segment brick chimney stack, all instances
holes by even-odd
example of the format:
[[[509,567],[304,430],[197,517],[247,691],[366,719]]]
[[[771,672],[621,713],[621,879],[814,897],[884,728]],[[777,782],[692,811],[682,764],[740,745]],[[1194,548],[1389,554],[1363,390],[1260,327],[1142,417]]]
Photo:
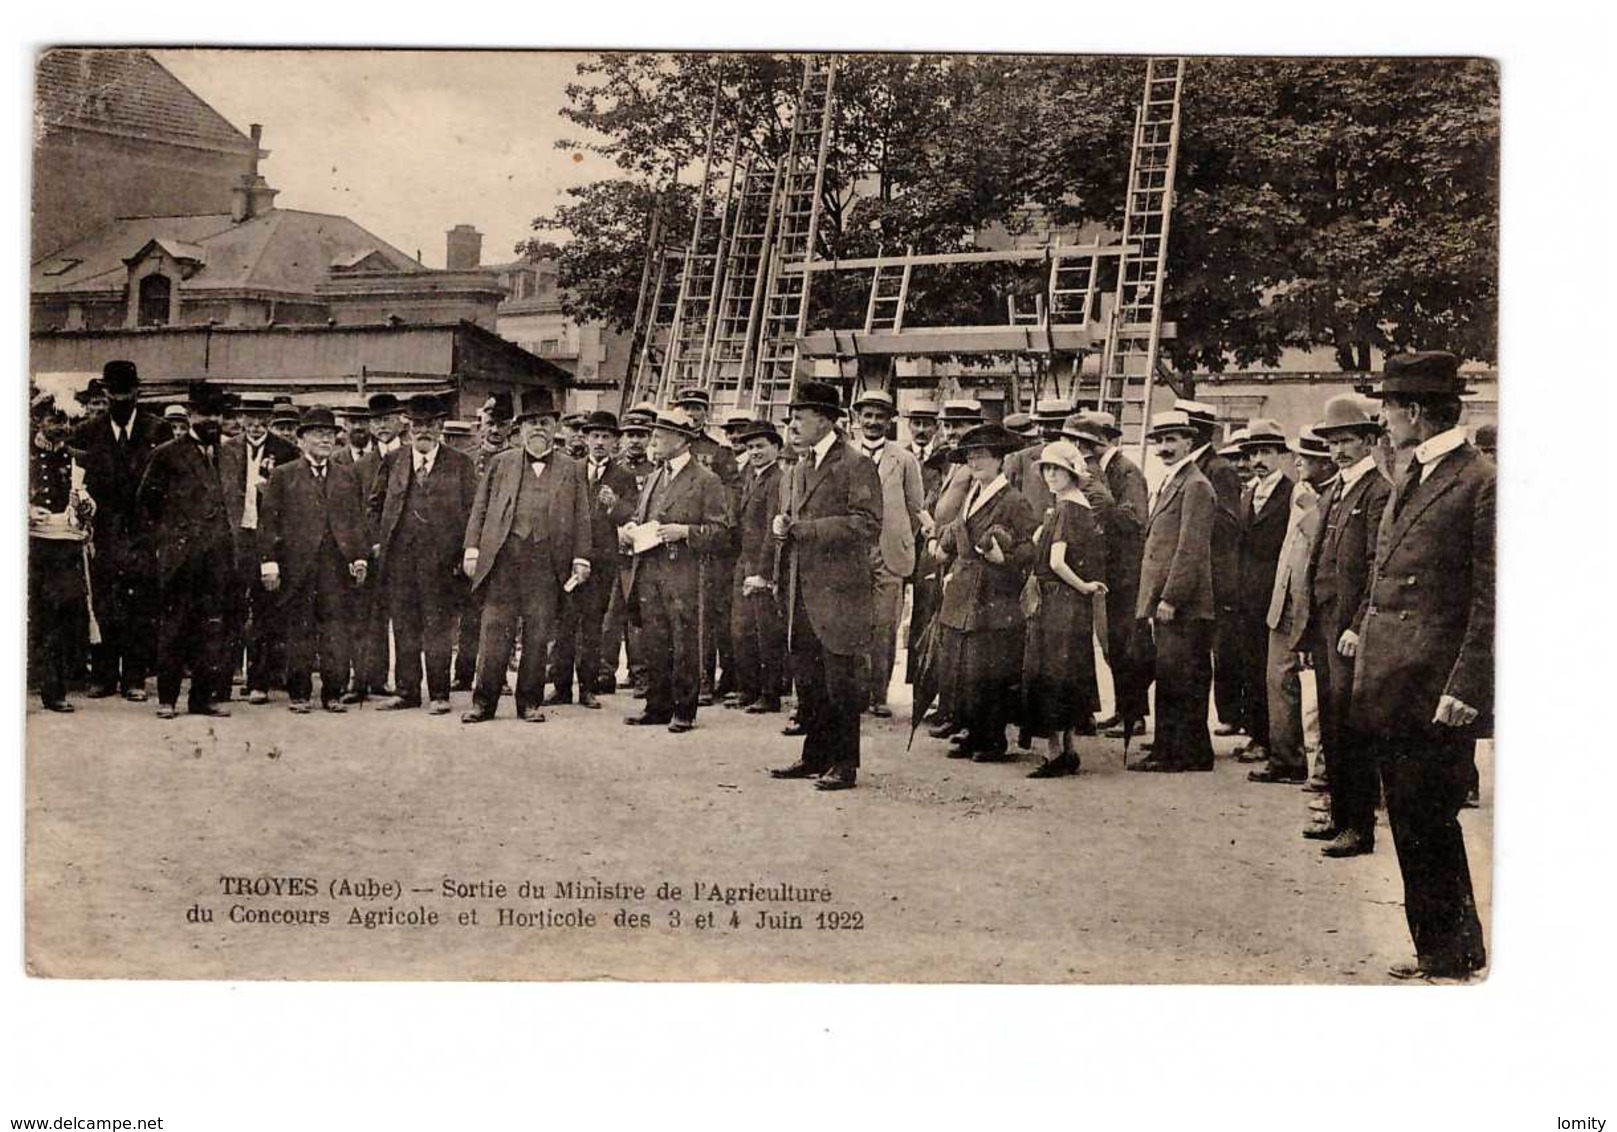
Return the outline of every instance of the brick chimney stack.
[[[262,128],[261,124],[253,124],[249,127],[253,150],[248,171],[242,176],[233,191],[232,216],[236,223],[247,221],[271,209],[278,190],[270,188],[258,171],[258,161],[269,152],[261,150]]]
[[[481,266],[480,259],[483,234],[477,231],[473,225],[462,223],[447,231],[446,268],[451,271],[476,269]]]

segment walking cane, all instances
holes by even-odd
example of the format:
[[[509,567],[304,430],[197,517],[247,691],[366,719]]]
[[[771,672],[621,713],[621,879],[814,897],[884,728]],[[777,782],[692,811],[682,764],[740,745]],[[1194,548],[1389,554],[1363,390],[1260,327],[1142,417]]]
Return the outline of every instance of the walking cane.
[[[88,621],[88,640],[91,645],[100,645],[102,640],[101,628],[95,614],[92,576],[90,566],[90,558],[92,551],[91,541],[86,538],[81,555],[81,560],[86,590]]]

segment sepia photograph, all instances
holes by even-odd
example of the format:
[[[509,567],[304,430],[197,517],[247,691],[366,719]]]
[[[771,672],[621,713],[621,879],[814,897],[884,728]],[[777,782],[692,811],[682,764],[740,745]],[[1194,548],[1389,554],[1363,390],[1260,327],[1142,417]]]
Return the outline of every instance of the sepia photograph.
[[[1519,92],[1544,85],[1487,33],[1278,38],[1144,27],[1131,39],[827,31],[785,23],[668,37],[596,14],[593,34],[486,28],[418,37],[381,26],[328,34],[285,17],[232,41],[202,23],[42,34],[18,48],[23,425],[16,564],[16,970],[29,1109],[0,1111],[12,1127],[151,1128],[578,1126],[712,1117],[680,1099],[702,1073],[759,1086],[723,1124],[1187,1126],[1601,1129],[1611,1101],[1566,1018],[1604,1019],[1608,900],[1572,894],[1602,826],[1588,725],[1570,651],[1604,637],[1532,602],[1597,600],[1599,552],[1557,542],[1550,509],[1590,496],[1590,472],[1546,471],[1602,402],[1558,357],[1588,290],[1518,253],[1569,254],[1515,219],[1507,156],[1560,149],[1546,174],[1573,199],[1591,106],[1570,99],[1565,137],[1512,116]],[[1553,582],[1518,559],[1543,549],[1597,577]],[[301,1069],[361,1111],[329,1109],[284,1083]],[[221,1098],[212,1082],[236,1063],[269,1089]],[[1408,1106],[1364,1066],[1407,1069]],[[1524,922],[1565,942],[1551,962]],[[574,1091],[605,1108],[547,1108]]]

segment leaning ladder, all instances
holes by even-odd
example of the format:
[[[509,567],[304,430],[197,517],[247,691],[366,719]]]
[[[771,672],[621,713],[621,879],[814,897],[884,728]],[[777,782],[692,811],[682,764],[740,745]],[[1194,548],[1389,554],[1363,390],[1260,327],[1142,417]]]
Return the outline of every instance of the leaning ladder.
[[[738,399],[753,360],[764,281],[764,266],[773,233],[773,206],[779,178],[777,170],[754,158],[749,158],[741,174],[741,187],[737,197],[715,327],[703,359],[702,383],[720,400]]]
[[[1139,444],[1143,456],[1161,328],[1162,300],[1177,154],[1184,59],[1152,58],[1147,63],[1145,87],[1134,130],[1122,241],[1139,249],[1124,254],[1120,260],[1116,294],[1102,358],[1100,409],[1115,414],[1125,444]]]
[[[776,408],[788,403],[794,390],[801,338],[806,329],[812,274],[807,268],[815,253],[825,167],[830,137],[836,56],[807,58],[775,206],[774,234],[768,266],[757,362],[753,376],[752,408],[759,419],[777,419]]]

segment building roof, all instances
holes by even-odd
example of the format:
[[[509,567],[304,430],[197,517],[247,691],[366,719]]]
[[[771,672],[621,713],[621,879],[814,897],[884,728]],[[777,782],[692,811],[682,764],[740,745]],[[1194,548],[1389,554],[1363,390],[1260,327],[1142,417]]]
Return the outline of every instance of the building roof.
[[[36,121],[45,132],[65,128],[90,129],[184,145],[251,154],[256,149],[253,142],[143,50],[59,48],[41,54],[36,69]]]
[[[187,291],[251,291],[310,294],[328,278],[329,268],[369,259],[368,267],[389,269],[401,273],[426,273],[428,269],[344,216],[272,208],[249,220],[236,223],[229,214],[121,218],[33,263],[30,288],[35,296],[123,289],[129,260],[155,241],[172,255],[174,247],[184,248],[188,258],[202,261],[184,285]]]

